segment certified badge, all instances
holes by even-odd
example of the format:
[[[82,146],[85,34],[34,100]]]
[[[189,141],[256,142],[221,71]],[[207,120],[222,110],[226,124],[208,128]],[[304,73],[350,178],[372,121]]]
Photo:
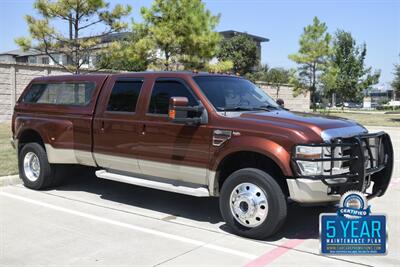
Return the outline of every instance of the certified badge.
[[[386,254],[386,215],[372,215],[365,196],[363,193],[356,191],[350,191],[342,195],[337,213],[328,213],[320,215],[320,235],[321,253],[326,254],[352,254],[356,255],[363,254]]]

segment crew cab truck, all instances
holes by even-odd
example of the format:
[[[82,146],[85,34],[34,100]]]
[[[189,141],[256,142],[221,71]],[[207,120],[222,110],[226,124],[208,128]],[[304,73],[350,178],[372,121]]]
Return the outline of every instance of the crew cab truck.
[[[143,72],[139,73],[54,76],[33,79],[17,101],[12,120],[12,143],[18,152],[20,175],[26,187],[38,190],[57,185],[63,176],[68,176],[68,167],[75,165],[91,166],[99,178],[111,180],[200,197],[219,197],[221,215],[236,234],[251,238],[262,239],[275,233],[286,219],[288,200],[308,205],[316,205],[337,203],[344,192],[357,189],[370,197],[383,196],[390,182],[393,165],[393,151],[390,137],[384,132],[370,133],[362,126],[350,120],[291,112],[282,108],[258,87],[249,81],[238,76],[187,72]]]

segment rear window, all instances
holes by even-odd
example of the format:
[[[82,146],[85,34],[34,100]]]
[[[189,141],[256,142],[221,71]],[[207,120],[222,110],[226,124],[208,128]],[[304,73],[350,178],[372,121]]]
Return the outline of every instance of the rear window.
[[[141,89],[143,83],[140,79],[135,81],[117,81],[114,86],[111,93],[107,107],[107,111],[126,112],[135,112],[137,102]]]
[[[79,105],[83,106],[88,104],[90,101],[95,88],[95,83],[91,82],[84,82],[80,83],[53,83],[33,84],[29,89],[23,99],[23,102],[28,103],[58,104],[61,105]]]

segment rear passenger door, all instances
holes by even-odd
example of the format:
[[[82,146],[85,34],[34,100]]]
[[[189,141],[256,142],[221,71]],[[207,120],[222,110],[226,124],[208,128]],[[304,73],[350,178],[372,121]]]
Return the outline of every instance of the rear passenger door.
[[[143,78],[117,78],[113,77],[108,83],[106,88],[113,88],[102,95],[98,102],[95,120],[94,121],[94,156],[97,163],[100,167],[113,171],[120,171],[134,173],[140,173],[137,157],[138,139],[138,124],[137,120],[138,100],[142,90],[144,82]]]
[[[210,131],[207,127],[207,125],[191,126],[171,122],[167,116],[170,96],[182,96],[187,97],[189,101],[189,105],[194,106],[200,104],[198,99],[184,80],[178,79],[160,78],[155,81],[151,91],[150,98],[146,113],[144,117],[140,140],[139,155],[139,165],[143,174],[159,178],[164,178],[194,184],[198,184],[203,185],[207,184],[206,179],[209,153],[210,135]]]

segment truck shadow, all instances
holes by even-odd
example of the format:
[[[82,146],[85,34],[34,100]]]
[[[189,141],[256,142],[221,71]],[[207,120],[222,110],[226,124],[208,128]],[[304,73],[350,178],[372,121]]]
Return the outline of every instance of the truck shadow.
[[[97,195],[102,199],[117,203],[155,211],[165,213],[167,220],[174,220],[175,216],[201,222],[207,222],[213,224],[223,231],[231,233],[230,228],[224,223],[219,211],[219,207],[218,198],[200,198],[136,186],[97,178],[92,174],[85,173],[84,175],[77,175],[69,180],[66,184],[56,189],[58,191],[82,191]],[[283,238],[292,239],[317,239],[319,235],[319,213],[335,212],[334,207],[303,207],[291,202],[288,206],[288,216],[286,221],[279,232],[265,241],[275,241]]]

